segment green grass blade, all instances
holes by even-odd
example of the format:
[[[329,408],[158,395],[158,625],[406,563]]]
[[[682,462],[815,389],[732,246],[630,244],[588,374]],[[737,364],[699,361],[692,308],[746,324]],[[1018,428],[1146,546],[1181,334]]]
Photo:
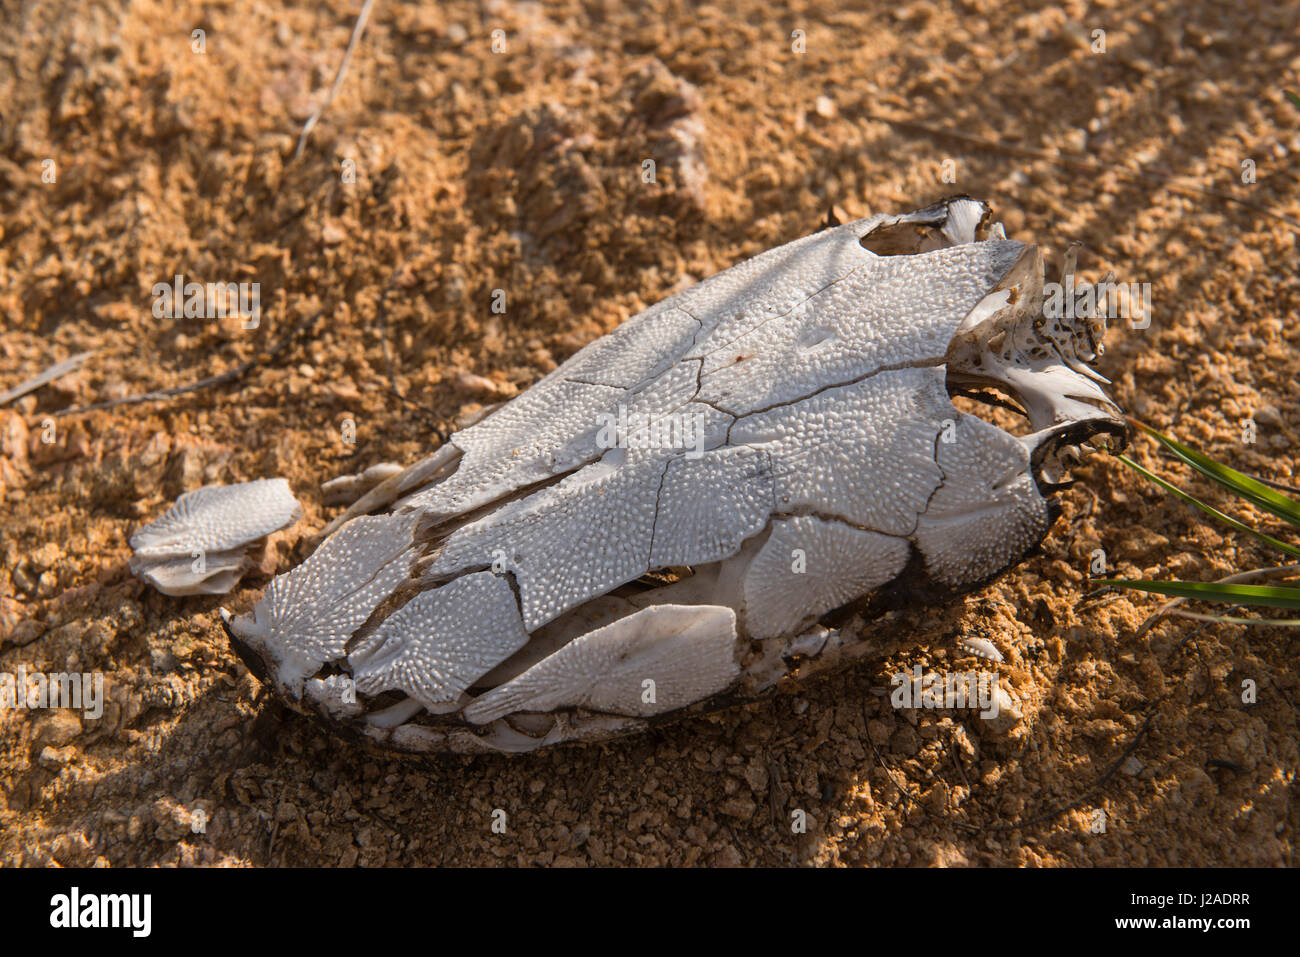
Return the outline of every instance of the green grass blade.
[[[1146,478],[1237,531],[1244,532],[1294,557],[1300,557],[1300,547],[1293,546],[1266,535],[1190,495],[1182,491],[1172,484],[1153,473],[1125,455],[1119,454],[1117,458]]]
[[[1273,607],[1300,610],[1300,587],[1272,585],[1227,584],[1214,582],[1161,581],[1140,580],[1095,580],[1093,584],[1107,585],[1175,597],[1257,606]]]
[[[1284,92],[1287,98],[1298,108],[1300,108],[1300,97],[1288,90]]]
[[[1195,469],[1227,489],[1296,527],[1300,529],[1300,502],[1244,474],[1219,463],[1197,451],[1136,420],[1130,420],[1132,424],[1160,442],[1176,456]]]

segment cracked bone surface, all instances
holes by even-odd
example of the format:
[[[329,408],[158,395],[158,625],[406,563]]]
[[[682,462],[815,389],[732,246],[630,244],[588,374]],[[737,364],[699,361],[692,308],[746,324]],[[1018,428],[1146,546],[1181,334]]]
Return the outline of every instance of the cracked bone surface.
[[[362,497],[330,525],[318,549],[302,566],[273,581],[251,617],[222,614],[237,650],[292,706],[350,727],[370,740],[403,750],[516,751],[631,732],[670,716],[754,697],[773,684],[834,666],[870,635],[822,620],[860,598],[894,591],[943,595],[977,587],[1023,559],[1050,531],[1060,452],[1105,432],[1123,438],[1128,430],[1093,369],[1104,323],[1044,317],[1043,264],[1037,248],[1009,239],[981,201],[956,197],[907,214],[874,216],[809,235],[739,264],[648,309],[578,352],[550,374],[406,470],[376,470],[348,487]],[[953,398],[989,390],[1024,412],[1025,434],[1014,434],[954,405]]]
[[[206,486],[181,495],[161,517],[137,530],[129,540],[134,552],[130,565],[131,572],[164,593],[173,596],[228,593],[240,579],[248,566],[244,553],[250,545],[301,518],[302,508],[294,498],[286,480],[275,478],[224,486]]]

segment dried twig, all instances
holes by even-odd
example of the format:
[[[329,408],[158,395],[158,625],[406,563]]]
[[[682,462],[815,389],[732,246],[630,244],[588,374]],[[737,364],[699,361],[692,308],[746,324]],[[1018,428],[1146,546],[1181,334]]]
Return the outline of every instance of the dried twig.
[[[93,350],[80,353],[55,364],[36,376],[5,392],[0,395],[0,406],[21,397],[60,377],[78,369],[83,364],[94,354]]]
[[[56,418],[123,406],[165,400],[189,393],[239,380],[255,368],[280,356],[295,338],[318,321],[325,314],[322,310],[300,321],[267,353],[260,355],[257,359],[246,361],[224,372],[186,384],[55,411],[49,414]]]
[[[324,112],[332,103],[340,88],[355,48],[359,43],[368,21],[375,0],[364,0],[363,4],[330,91],[325,100],[307,120],[301,132],[292,160],[297,161],[303,153],[308,136]]]
[[[1293,496],[1300,496],[1300,490],[1290,485],[1260,476],[1254,476],[1255,480],[1274,489]]]

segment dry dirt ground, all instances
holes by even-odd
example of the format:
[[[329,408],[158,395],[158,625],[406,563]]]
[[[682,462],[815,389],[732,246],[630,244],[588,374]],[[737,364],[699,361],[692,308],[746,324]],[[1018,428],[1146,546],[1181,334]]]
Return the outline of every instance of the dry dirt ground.
[[[203,484],[285,475],[306,507],[304,521],[272,538],[256,571],[221,602],[244,611],[336,510],[321,506],[319,482],[382,461],[408,462],[430,451],[457,419],[519,390],[644,306],[727,265],[816,229],[831,204],[852,212],[910,209],[958,191],[993,201],[1011,236],[1041,242],[1051,263],[1079,240],[1081,273],[1153,284],[1152,326],[1115,324],[1101,366],[1123,407],[1244,469],[1294,484],[1300,428],[1297,243],[1300,113],[1281,92],[1300,89],[1299,7],[1289,3],[964,2],[733,4],[380,0],[339,94],[295,162],[297,132],[328,91],[358,10],[352,1],[2,0],[0,50],[0,389],[77,352],[96,351],[83,369],[0,410],[0,670],[103,672],[110,701],[97,721],[70,712],[0,712],[0,864],[1290,865],[1297,836],[1297,639],[1293,633],[1169,620],[1138,635],[1156,600],[1089,594],[1089,560],[1099,547],[1118,574],[1208,579],[1275,561],[1255,544],[1218,531],[1102,453],[1087,460],[1042,553],[963,602],[897,615],[856,666],[772,699],[614,744],[527,756],[414,761],[365,752],[276,707],[226,646],[212,598],[168,599],[130,577],[128,535],[182,492]],[[963,635],[991,639],[1007,657],[997,670],[1024,702],[1021,719],[998,729],[966,710],[898,712],[886,694],[896,671],[976,667],[954,644]],[[152,287],[180,273],[196,281],[260,282],[262,322],[154,318]],[[189,382],[252,362],[241,378],[173,399],[80,413],[74,407]],[[491,313],[494,289],[506,290],[507,313]],[[1244,443],[1242,420],[1254,416],[1258,441]],[[656,183],[641,180],[643,159],[656,159]],[[1160,462],[1149,442],[1137,443],[1139,461]]]

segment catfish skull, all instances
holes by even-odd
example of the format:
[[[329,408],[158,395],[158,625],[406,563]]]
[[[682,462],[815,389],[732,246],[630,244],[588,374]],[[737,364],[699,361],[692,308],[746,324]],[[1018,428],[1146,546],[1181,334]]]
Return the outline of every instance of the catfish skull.
[[[1021,561],[1049,533],[1065,459],[1100,433],[1125,438],[1127,427],[1093,369],[1105,324],[1043,316],[1043,263],[1037,248],[1007,239],[983,202],[956,197],[905,215],[879,215],[825,230],[752,258],[655,305],[586,347],[521,395],[454,436],[432,455],[381,482],[334,522],[310,558],[272,582],[249,616],[222,615],[233,645],[252,669],[294,708],[406,752],[526,751],[560,742],[596,740],[747,698],[841,660],[865,636],[825,627],[827,615],[870,594],[971,590]],[[1007,396],[1029,422],[1027,434],[1015,435],[955,406],[954,394]]]

